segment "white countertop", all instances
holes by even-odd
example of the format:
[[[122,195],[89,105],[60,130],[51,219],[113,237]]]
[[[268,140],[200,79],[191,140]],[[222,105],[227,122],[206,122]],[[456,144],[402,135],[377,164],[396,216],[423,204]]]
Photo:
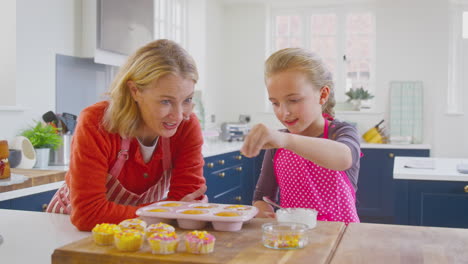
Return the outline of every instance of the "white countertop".
[[[79,232],[71,223],[68,215],[12,210],[0,209],[0,234],[3,238],[3,243],[0,244],[0,259],[1,263],[50,264],[53,251],[57,248],[88,236],[92,233],[88,232]]]
[[[361,143],[361,148],[383,149],[431,149],[431,145],[427,144],[375,144],[365,143]]]
[[[393,174],[393,179],[420,180],[447,181],[468,181],[468,174],[459,173],[456,168],[457,164],[463,163],[468,164],[468,159],[446,158],[432,158],[410,157],[395,157],[394,163]],[[433,168],[405,168],[405,165],[412,164],[427,164],[432,165]]]

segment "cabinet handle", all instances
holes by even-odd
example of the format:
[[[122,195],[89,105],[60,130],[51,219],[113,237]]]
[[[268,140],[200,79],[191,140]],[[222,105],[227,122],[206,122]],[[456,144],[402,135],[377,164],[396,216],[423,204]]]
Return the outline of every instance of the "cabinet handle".
[[[43,204],[42,207],[42,211],[45,212],[48,206],[48,204]]]
[[[225,164],[225,161],[224,160],[220,160],[219,159],[218,164],[223,165]]]
[[[241,172],[243,170],[242,167],[237,167],[236,170],[237,171]]]
[[[394,153],[390,153],[387,155],[391,158],[394,158],[395,154],[394,156]]]
[[[242,196],[237,196],[233,199],[237,201],[242,201]]]
[[[236,160],[241,160],[242,158],[242,156],[240,155],[238,155],[236,156],[235,157]]]
[[[217,175],[221,178],[224,178],[225,177],[225,173],[223,172],[221,172]]]
[[[467,184],[464,188],[464,192],[467,193],[468,193],[468,186]]]
[[[211,163],[207,163],[207,167],[209,168],[213,168],[214,167],[214,163],[210,162]]]

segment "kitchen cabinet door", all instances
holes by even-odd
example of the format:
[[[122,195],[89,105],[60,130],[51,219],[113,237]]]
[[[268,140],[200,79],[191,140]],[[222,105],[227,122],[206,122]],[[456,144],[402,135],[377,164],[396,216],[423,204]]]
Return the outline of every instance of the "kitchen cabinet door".
[[[429,149],[379,149],[363,148],[362,151],[364,155],[361,159],[361,164],[358,181],[357,200],[357,206],[358,214],[362,222],[378,223],[395,224],[395,204],[396,194],[395,182],[393,179],[393,174],[394,156],[401,156],[429,157]]]
[[[10,200],[11,204],[11,209],[18,210],[33,211],[37,211],[41,212],[45,210],[45,208],[50,201],[57,190],[51,190],[53,191],[49,191],[35,194],[17,198]]]
[[[409,209],[408,212],[410,225],[432,226],[441,227],[447,227],[468,228],[468,182],[427,181],[412,180],[407,182],[408,186]]]

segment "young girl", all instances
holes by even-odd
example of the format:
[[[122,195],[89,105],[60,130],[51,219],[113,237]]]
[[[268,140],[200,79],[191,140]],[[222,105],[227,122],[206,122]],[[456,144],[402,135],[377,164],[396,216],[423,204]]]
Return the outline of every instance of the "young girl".
[[[359,222],[355,204],[355,196],[359,166],[360,152],[359,137],[355,128],[349,124],[333,119],[334,113],[333,108],[335,104],[332,76],[318,56],[303,49],[295,48],[287,48],[272,54],[265,63],[265,80],[270,100],[277,118],[286,127],[286,131],[279,131],[269,128],[262,124],[256,124],[246,138],[240,151],[248,158],[258,155],[262,149],[266,149],[261,174],[254,195],[254,204],[259,210],[257,217],[274,217],[273,207],[262,201],[263,195],[275,200],[279,188],[280,205],[284,208],[312,208],[318,210],[318,220],[326,221]]]

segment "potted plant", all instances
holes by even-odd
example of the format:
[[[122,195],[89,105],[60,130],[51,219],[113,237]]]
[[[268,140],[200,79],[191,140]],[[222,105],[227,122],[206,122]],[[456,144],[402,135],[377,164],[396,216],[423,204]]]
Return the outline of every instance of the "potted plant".
[[[353,105],[355,110],[359,110],[361,106],[361,102],[367,100],[374,98],[374,96],[368,92],[369,91],[363,89],[363,87],[359,87],[361,88],[351,89],[345,93],[348,97],[348,98],[347,102],[351,102]]]
[[[50,149],[57,149],[62,143],[62,139],[59,133],[59,129],[55,127],[50,124],[46,124],[36,120],[36,124],[21,132],[21,136],[25,137],[30,141],[36,152],[36,162],[35,167],[44,168],[48,166],[49,157],[50,153]]]

